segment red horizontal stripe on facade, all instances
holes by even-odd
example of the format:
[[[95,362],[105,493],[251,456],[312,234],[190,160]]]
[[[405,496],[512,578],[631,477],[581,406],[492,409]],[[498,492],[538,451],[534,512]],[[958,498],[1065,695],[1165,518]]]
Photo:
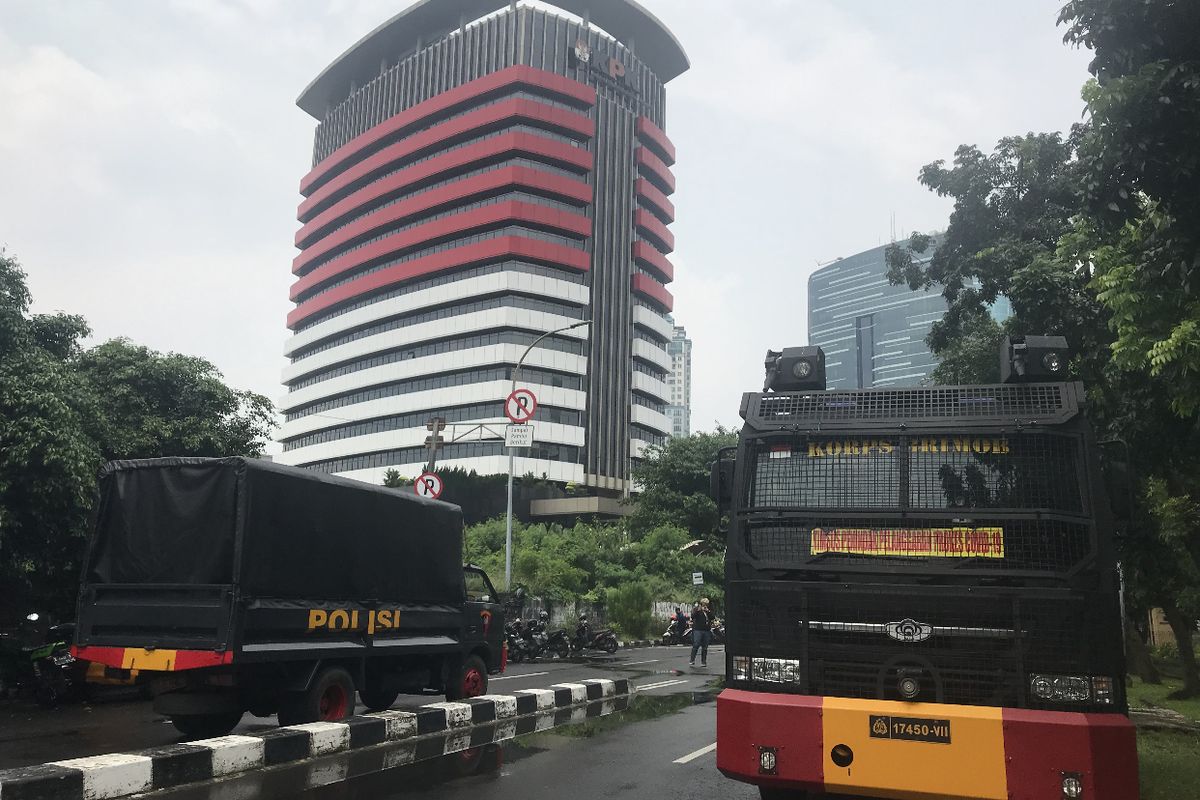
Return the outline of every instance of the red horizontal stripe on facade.
[[[417,248],[426,243],[479,229],[490,228],[510,222],[525,222],[537,227],[554,228],[583,238],[591,234],[591,221],[585,216],[521,201],[506,201],[492,205],[466,211],[394,234],[339,256],[319,266],[297,280],[291,287],[290,298],[294,301],[302,294],[348,271],[400,252]]]
[[[640,172],[646,175],[666,194],[672,194],[675,190],[675,178],[665,163],[646,147],[638,147],[636,153],[636,161]]]
[[[545,89],[552,93],[576,100],[585,105],[594,105],[596,97],[594,88],[551,72],[528,66],[517,65],[482,77],[447,91],[398,113],[361,134],[326,157],[301,180],[300,188],[301,194],[308,194],[318,182],[326,178],[341,165],[385,137],[399,132],[433,115],[453,109],[479,97],[513,86],[527,86]]]
[[[527,121],[563,131],[584,138],[593,137],[595,128],[594,122],[586,115],[535,101],[521,98],[514,98],[476,110],[421,131],[384,148],[347,168],[325,183],[300,204],[298,216],[302,221],[338,193],[358,181],[366,179],[404,159],[434,147],[451,139],[496,126],[510,119]]]
[[[505,236],[452,249],[391,267],[350,282],[300,304],[287,315],[287,327],[292,329],[313,315],[347,301],[422,276],[454,268],[512,258],[565,267],[581,272],[587,271],[591,265],[588,252],[557,244],[516,236]]]
[[[669,166],[674,164],[676,159],[676,153],[674,145],[662,130],[646,117],[639,117],[636,124],[636,132],[639,139],[656,150],[656,154]]]
[[[674,248],[674,236],[658,218],[644,208],[638,208],[635,212],[635,224],[642,234],[651,238],[656,242],[668,253],[672,252]]]
[[[656,302],[665,308],[668,312],[673,310],[673,296],[662,284],[643,274],[634,274],[632,278],[632,291]]]
[[[523,166],[514,166],[499,169],[466,178],[428,191],[368,214],[318,240],[294,259],[292,271],[298,274],[314,261],[347,243],[410,217],[414,217],[437,207],[464,201],[482,194],[492,194],[510,188],[524,188],[543,194],[555,195],[584,204],[592,200],[592,188],[584,182]]]
[[[545,160],[590,173],[594,160],[592,154],[586,149],[527,132],[513,132],[450,151],[366,185],[312,218],[295,234],[296,247],[306,246],[325,228],[352,214],[360,208],[392,193],[445,172],[464,169],[475,163],[493,160],[510,153],[539,156]]]
[[[670,283],[674,278],[673,266],[663,255],[647,242],[637,241],[633,243],[632,252],[634,259],[638,264],[659,274],[663,283]]]
[[[661,217],[665,217],[667,222],[672,222],[675,218],[675,208],[665,194],[644,178],[638,178],[635,184],[636,194],[642,204],[658,212]]]

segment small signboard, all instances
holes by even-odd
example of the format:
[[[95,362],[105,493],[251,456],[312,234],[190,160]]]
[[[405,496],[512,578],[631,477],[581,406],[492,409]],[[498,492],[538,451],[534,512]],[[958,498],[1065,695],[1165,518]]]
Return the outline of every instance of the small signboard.
[[[704,578],[702,572],[693,572],[692,575],[693,585],[697,586],[704,585]]]
[[[443,490],[444,486],[441,478],[435,473],[427,472],[420,475],[416,480],[414,484],[414,491],[420,496],[435,499],[439,497]]]
[[[505,404],[505,414],[514,423],[528,422],[532,418],[537,407],[537,398],[531,390],[524,388],[520,388],[513,391],[508,397]]]
[[[513,423],[506,426],[505,431],[505,446],[515,448],[527,448],[533,445],[534,426],[525,423],[517,424]]]

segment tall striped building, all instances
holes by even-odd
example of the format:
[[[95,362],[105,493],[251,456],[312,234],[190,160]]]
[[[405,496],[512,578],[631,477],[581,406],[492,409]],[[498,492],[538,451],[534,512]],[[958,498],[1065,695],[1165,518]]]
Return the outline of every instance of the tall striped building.
[[[544,338],[525,358],[519,380],[539,397],[534,448],[519,452],[515,470],[592,488],[598,497],[627,492],[631,462],[672,430],[667,417],[672,267],[670,263],[674,147],[665,134],[665,83],[688,68],[686,55],[668,30],[633,0],[554,0],[563,13],[496,0],[422,0],[380,26],[320,73],[297,103],[317,120],[312,168],[302,179],[289,326],[281,462],[378,482],[389,467],[412,477],[426,460],[426,421],[438,415],[451,424],[438,462],[494,474],[508,470],[504,443],[485,428],[451,443],[478,423],[501,423],[513,365],[540,335],[583,321],[590,324]]]

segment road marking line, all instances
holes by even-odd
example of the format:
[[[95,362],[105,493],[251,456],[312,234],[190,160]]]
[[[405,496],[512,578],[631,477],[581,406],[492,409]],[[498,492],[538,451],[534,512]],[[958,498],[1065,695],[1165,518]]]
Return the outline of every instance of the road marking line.
[[[635,662],[625,662],[624,666],[629,666],[642,664],[655,663],[661,660],[659,659],[648,660]]]
[[[543,676],[550,673],[544,671],[542,672],[527,673],[516,675],[510,675],[490,678],[491,681],[495,681],[520,678]]]
[[[680,758],[674,760],[674,764],[686,764],[716,749],[717,745],[715,742],[705,747],[697,750]]]
[[[644,691],[659,688],[664,688],[670,686],[687,683],[687,680],[671,680],[650,684],[634,686],[635,691]]]

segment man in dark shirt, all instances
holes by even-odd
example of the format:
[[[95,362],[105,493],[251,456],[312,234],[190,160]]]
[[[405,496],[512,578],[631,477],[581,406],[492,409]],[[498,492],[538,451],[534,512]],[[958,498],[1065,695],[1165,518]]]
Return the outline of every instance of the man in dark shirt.
[[[695,607],[692,616],[693,644],[690,657],[689,664],[694,666],[697,652],[701,653],[701,667],[707,666],[707,653],[711,638],[711,613],[703,598]]]

